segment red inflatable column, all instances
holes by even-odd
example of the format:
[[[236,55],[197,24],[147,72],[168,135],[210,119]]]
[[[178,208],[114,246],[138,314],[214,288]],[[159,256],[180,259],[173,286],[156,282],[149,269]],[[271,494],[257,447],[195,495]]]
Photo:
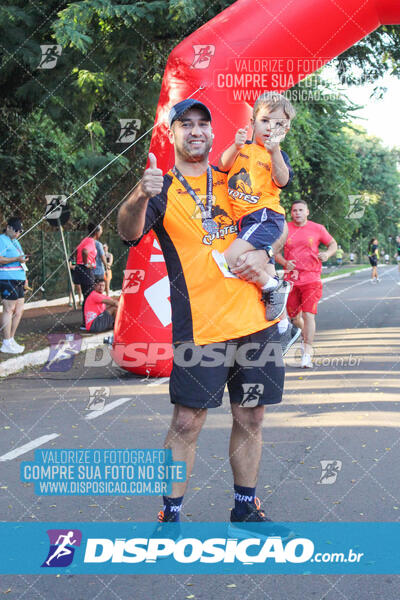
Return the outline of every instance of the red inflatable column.
[[[152,233],[142,239],[138,246],[130,249],[122,286],[122,296],[119,304],[114,331],[115,342],[111,353],[116,363],[125,369],[140,374],[156,377],[169,376],[172,366],[172,341],[170,287],[163,255],[157,239]]]
[[[165,70],[150,149],[157,156],[157,165],[165,173],[174,163],[173,149],[167,137],[167,115],[172,105],[190,96],[205,103],[212,110],[215,141],[210,159],[213,165],[224,148],[232,143],[236,129],[249,123],[251,107],[261,90],[285,91],[381,25],[400,22],[400,0],[295,0],[282,6],[282,0],[238,0],[179,44],[170,55]],[[160,257],[160,252],[151,236],[143,239],[137,248],[130,249],[122,297],[116,322],[114,353],[116,362],[126,369],[141,374],[168,375],[172,363],[171,330],[168,282],[165,264]],[[255,66],[264,58],[261,71]],[[237,75],[238,77],[231,86],[229,79]]]

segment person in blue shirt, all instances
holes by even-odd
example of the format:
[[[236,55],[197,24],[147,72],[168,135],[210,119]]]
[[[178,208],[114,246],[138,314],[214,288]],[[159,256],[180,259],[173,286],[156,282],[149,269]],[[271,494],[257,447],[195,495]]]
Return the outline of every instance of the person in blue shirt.
[[[11,354],[19,354],[24,351],[24,347],[15,341],[14,336],[22,316],[24,308],[24,293],[28,285],[26,274],[27,269],[25,265],[27,258],[24,254],[21,246],[17,239],[23,231],[22,223],[20,219],[16,217],[11,217],[8,221],[4,233],[0,235],[0,295],[2,300],[3,308],[1,328],[3,335],[3,342],[0,349],[0,352]]]
[[[99,240],[99,239],[103,232],[103,229],[101,225],[99,225],[95,228],[95,232],[93,236],[95,243],[97,252],[96,259],[96,266],[94,270],[94,274],[95,278],[105,278],[105,273],[108,268],[104,250],[103,245]]]

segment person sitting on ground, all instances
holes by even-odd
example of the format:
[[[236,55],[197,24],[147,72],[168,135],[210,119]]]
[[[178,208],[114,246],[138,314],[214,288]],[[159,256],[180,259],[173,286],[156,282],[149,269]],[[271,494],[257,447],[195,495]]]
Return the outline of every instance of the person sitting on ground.
[[[92,333],[100,333],[109,330],[113,328],[118,305],[118,299],[112,298],[104,294],[105,288],[105,282],[103,278],[95,278],[94,288],[87,297],[84,306],[84,310],[86,330]]]

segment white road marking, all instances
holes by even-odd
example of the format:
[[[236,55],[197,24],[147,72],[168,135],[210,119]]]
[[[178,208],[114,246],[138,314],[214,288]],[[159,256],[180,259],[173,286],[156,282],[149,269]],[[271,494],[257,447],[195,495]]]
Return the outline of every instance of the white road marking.
[[[370,283],[370,279],[368,278],[358,282],[341,290],[337,291],[337,292],[328,296],[324,297],[320,300],[319,304],[332,298],[342,294],[351,289],[360,285],[367,284],[371,285]],[[391,271],[394,269],[390,269],[390,271],[386,271],[382,276],[381,274],[381,278],[386,275]],[[329,281],[326,281],[325,284],[329,284]]]
[[[118,399],[108,404],[101,410],[94,410],[89,413],[85,418],[87,420],[91,420],[101,416],[119,406],[133,399],[131,398],[133,397],[125,397]]]
[[[31,441],[26,444],[15,449],[1,456],[0,457],[0,461],[4,461],[11,460],[40,446],[60,436],[60,434],[55,433],[51,434],[45,435]]]
[[[167,382],[169,382],[170,377],[165,377],[153,382],[152,382],[148,384],[148,387],[153,386],[155,386],[163,384]]]

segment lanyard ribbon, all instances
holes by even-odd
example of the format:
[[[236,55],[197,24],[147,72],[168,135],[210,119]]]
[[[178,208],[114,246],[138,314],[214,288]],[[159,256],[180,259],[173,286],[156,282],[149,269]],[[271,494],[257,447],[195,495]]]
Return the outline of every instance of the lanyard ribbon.
[[[205,206],[203,203],[190,185],[175,165],[172,169],[172,171],[179,181],[190,195],[200,210],[202,218],[202,227],[209,233],[216,233],[218,230],[218,225],[212,218],[213,188],[213,179],[212,170],[210,166],[207,167],[207,184],[206,201]]]

